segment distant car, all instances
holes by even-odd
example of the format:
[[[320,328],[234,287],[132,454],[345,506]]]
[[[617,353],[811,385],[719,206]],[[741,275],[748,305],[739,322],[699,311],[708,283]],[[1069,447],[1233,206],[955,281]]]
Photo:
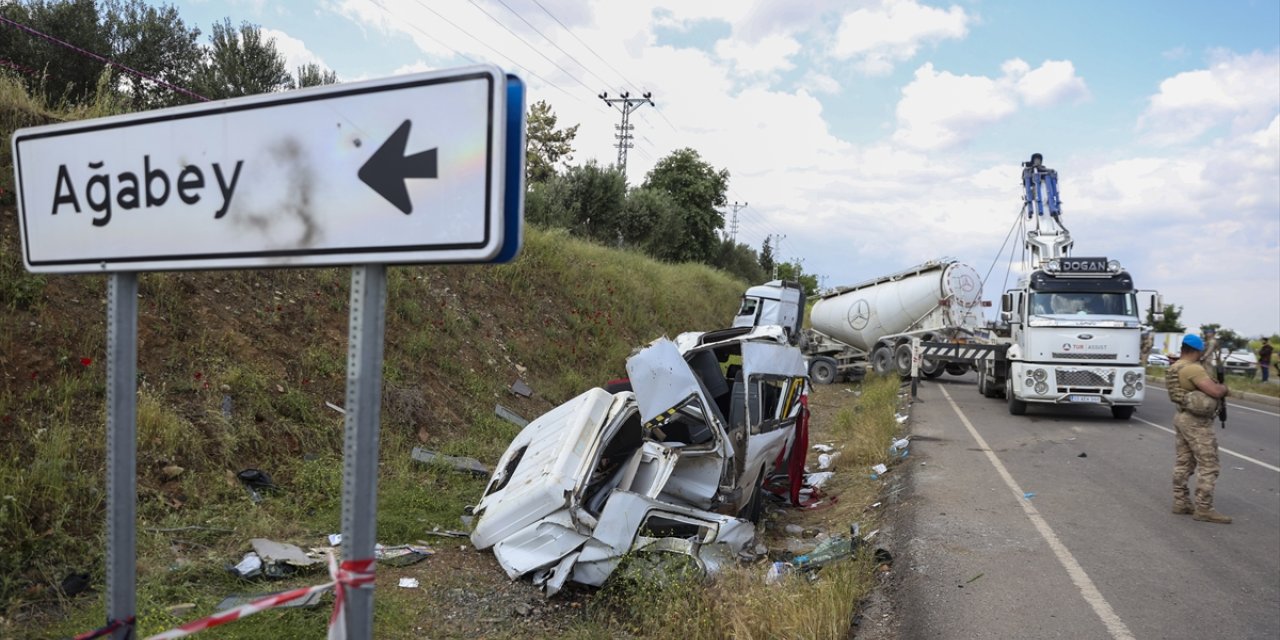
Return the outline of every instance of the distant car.
[[[1166,367],[1171,364],[1170,358],[1162,354],[1152,353],[1147,357],[1147,364],[1150,366]]]
[[[1223,363],[1227,374],[1240,375],[1248,377],[1253,377],[1258,369],[1258,363],[1255,355],[1246,351],[1232,352],[1225,356]]]

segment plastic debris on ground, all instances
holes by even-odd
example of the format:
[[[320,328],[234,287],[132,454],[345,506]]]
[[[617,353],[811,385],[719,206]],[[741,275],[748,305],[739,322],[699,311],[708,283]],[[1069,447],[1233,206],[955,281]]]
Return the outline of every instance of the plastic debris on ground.
[[[794,568],[789,563],[779,561],[772,563],[765,576],[765,583],[769,585],[775,585],[781,582],[788,575],[794,572]]]
[[[419,581],[415,578],[404,577],[399,579],[398,586],[402,588],[419,588]]]
[[[487,478],[493,472],[490,468],[474,458],[444,455],[419,447],[414,447],[411,453],[411,459],[426,464],[443,464],[456,470]]]
[[[286,591],[276,591],[274,592],[247,594],[232,594],[227,596],[215,606],[215,611],[224,611],[250,603],[265,597],[276,595]],[[277,608],[286,608],[301,607],[310,608],[319,605],[325,592],[316,592],[306,597],[293,600],[277,605]]]
[[[416,545],[401,545],[389,547],[378,544],[375,548],[375,557],[379,563],[390,566],[402,567],[414,564],[435,553],[428,547]]]
[[[895,440],[890,446],[888,452],[892,455],[897,455],[901,457],[906,457],[908,453],[909,440],[906,438]]]
[[[821,472],[817,472],[805,474],[805,484],[815,488],[820,488],[834,476],[834,472],[828,471],[823,471]]]
[[[812,446],[813,450],[820,453],[832,453],[836,450],[832,445],[824,444],[816,444]]]
[[[823,453],[818,455],[818,465],[820,470],[826,470],[831,468],[835,461],[839,457],[839,453],[830,453],[832,454]]]
[[[1024,494],[1024,498],[1029,500],[1037,495],[1033,492],[1027,492],[1025,493]]]
[[[887,467],[883,464],[877,464],[871,467],[871,468],[874,473],[872,476],[873,479],[887,472]]]

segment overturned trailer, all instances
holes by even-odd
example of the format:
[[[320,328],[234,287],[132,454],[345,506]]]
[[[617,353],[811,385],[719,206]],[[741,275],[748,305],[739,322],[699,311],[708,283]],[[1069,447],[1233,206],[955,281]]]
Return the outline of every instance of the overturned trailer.
[[[502,457],[474,513],[479,517],[471,539],[477,549],[490,549],[511,579],[528,575],[551,596],[568,581],[598,586],[612,573],[626,553],[683,553],[708,572],[750,550],[761,511],[765,479],[806,452],[793,444],[807,427],[805,360],[779,327],[748,327],[659,339],[627,359],[631,390],[590,389],[526,425]]]

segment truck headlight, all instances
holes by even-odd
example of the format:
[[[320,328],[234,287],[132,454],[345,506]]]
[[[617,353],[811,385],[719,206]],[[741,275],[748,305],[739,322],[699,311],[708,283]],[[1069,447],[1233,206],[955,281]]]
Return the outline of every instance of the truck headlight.
[[[1130,398],[1135,395],[1135,386],[1126,384],[1123,388],[1122,392],[1125,397]]]
[[[1035,383],[1034,379],[1028,378],[1025,381],[1025,386],[1029,387],[1033,387]]]
[[[1140,391],[1144,388],[1143,383],[1139,382],[1134,385],[1135,389]]]
[[[1107,264],[1108,270],[1113,273],[1119,273],[1122,269],[1120,262],[1116,260],[1110,260]]]
[[[1047,393],[1048,387],[1045,382],[1039,382],[1035,385],[1034,389],[1037,394],[1043,394]]]
[[[1134,371],[1130,371],[1125,373],[1123,379],[1126,384],[1133,384],[1138,381],[1141,377],[1141,373]]]
[[[1032,371],[1032,377],[1037,381],[1044,381],[1047,377],[1047,373],[1045,369],[1041,368],[1037,368]]]

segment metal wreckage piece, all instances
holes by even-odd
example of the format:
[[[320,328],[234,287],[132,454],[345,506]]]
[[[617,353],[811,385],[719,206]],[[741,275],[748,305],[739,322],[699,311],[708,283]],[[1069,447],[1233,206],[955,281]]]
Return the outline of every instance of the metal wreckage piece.
[[[628,553],[682,553],[708,573],[753,551],[765,478],[785,467],[793,449],[808,382],[804,359],[779,327],[752,327],[680,335],[674,342],[662,337],[636,353],[626,361],[632,390],[590,389],[531,422],[517,436],[501,458],[474,513],[479,517],[471,539],[477,549],[491,549],[510,578],[528,576],[549,595],[559,592],[567,581],[600,586]]]

